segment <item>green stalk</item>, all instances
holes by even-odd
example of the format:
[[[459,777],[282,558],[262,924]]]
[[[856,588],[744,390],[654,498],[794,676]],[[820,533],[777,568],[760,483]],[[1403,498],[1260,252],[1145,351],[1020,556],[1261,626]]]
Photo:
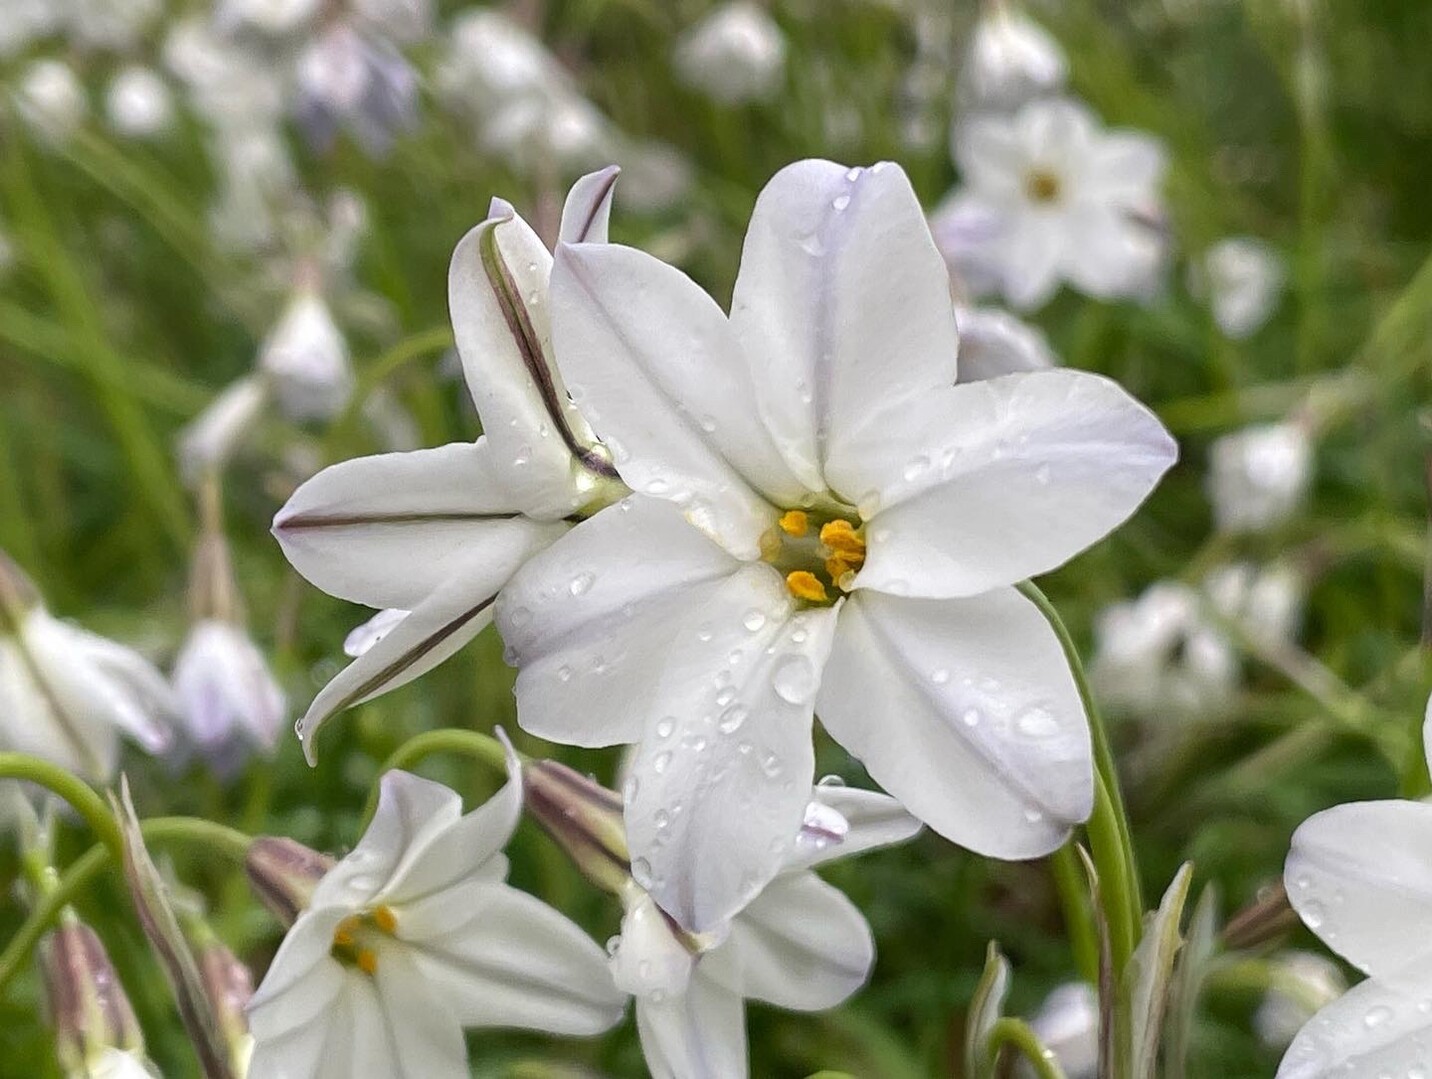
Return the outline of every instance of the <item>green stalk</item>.
[[[66,801],[84,819],[97,838],[117,857],[122,851],[122,842],[118,826],[106,805],[90,786],[73,774],[45,760],[21,753],[0,753],[0,779],[17,779],[30,781],[44,787]]]
[[[1049,865],[1060,901],[1066,929],[1077,969],[1082,979],[1092,984],[1098,984],[1098,940],[1085,890],[1083,871],[1078,862],[1072,841],[1049,856]]]
[[[993,1026],[989,1039],[989,1049],[995,1060],[1004,1048],[1012,1049],[1025,1059],[1039,1079],[1065,1079],[1065,1074],[1056,1056],[1044,1046],[1030,1026],[1022,1020],[1011,1017],[1001,1017]]]
[[[370,823],[377,808],[382,776],[392,770],[410,768],[429,756],[440,753],[451,752],[469,756],[482,762],[501,774],[506,774],[507,764],[506,750],[497,739],[479,732],[454,728],[446,728],[419,734],[399,746],[380,766],[377,779],[371,788],[365,806],[362,819],[364,829]]]
[[[109,864],[122,865],[120,850],[103,842],[92,847],[72,863],[38,902],[0,955],[0,993],[20,970],[43,935],[67,905],[80,898],[98,873]],[[220,824],[196,818],[173,817],[152,819],[140,825],[146,842],[189,842],[220,853],[241,865],[246,857],[251,840],[249,836]],[[111,817],[109,822],[118,843],[118,829]]]

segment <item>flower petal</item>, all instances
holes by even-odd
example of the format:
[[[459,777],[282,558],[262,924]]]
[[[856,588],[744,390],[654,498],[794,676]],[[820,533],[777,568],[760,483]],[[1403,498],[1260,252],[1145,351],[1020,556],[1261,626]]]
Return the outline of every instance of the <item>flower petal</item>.
[[[809,871],[783,876],[772,882],[733,922],[728,940],[701,960],[700,971],[739,995],[794,1010],[817,1011],[835,1007],[864,986],[875,959],[874,944],[870,929],[862,913],[844,894]]]
[[[521,508],[531,516],[548,519],[564,517],[584,502],[592,477],[579,460],[591,452],[592,434],[571,402],[553,359],[548,293],[553,258],[535,232],[507,204],[495,202],[492,216],[468,232],[455,248],[449,272],[449,304],[457,346],[471,394],[493,448],[498,470],[522,497]]]
[[[700,607],[701,627],[687,628],[663,657],[660,676],[648,689],[645,730],[626,787],[625,822],[635,878],[682,927],[694,933],[718,931],[779,872],[797,837],[810,793],[814,761],[811,730],[814,701],[837,622],[835,608],[795,612],[783,580],[769,566],[746,565],[709,593]]]
[[[699,617],[704,596],[741,564],[684,519],[675,504],[635,495],[577,526],[560,541],[529,561],[513,578],[497,602],[497,624],[519,670],[516,687],[520,725],[534,735],[565,744],[596,746],[635,742],[641,737],[647,702],[671,644]]]
[[[855,490],[875,490],[873,518],[868,527],[869,555],[856,587],[923,596],[968,596],[1052,570],[1110,532],[1132,514],[1176,458],[1176,445],[1156,417],[1113,382],[1085,372],[1059,370],[1013,375],[953,388],[929,397],[903,420],[903,432],[867,441],[859,468],[840,478]]]
[[[747,231],[730,320],[756,383],[755,406],[800,480],[816,491],[825,487],[820,478],[843,468],[848,440],[935,387],[954,382],[957,339],[946,266],[933,241],[922,210],[903,170],[888,163],[857,171],[827,161],[803,161],[779,171],[760,194]]]
[[[1014,589],[1001,589],[968,599],[938,600],[900,598],[868,592],[857,593],[843,608],[816,710],[831,735],[865,764],[872,777],[926,824],[958,844],[988,856],[1019,860],[1047,854],[1064,842],[1073,826],[1089,817],[1093,798],[1092,757],[1087,722],[1062,647],[1040,612]]]
[[[462,1024],[468,1027],[516,1027],[573,1035],[592,1035],[608,1029],[621,1019],[626,997],[612,984],[604,951],[570,920],[534,897],[501,883],[484,886],[464,925],[448,926],[439,934],[425,935],[423,923],[412,925],[402,912],[399,924],[405,940],[420,945],[414,952],[424,979],[436,997],[445,1001]]]
[[[712,979],[702,977],[698,971],[685,993],[637,1000],[636,1010],[638,1033],[652,1079],[745,1079],[749,1074],[743,1000]]]
[[[315,1020],[340,992],[345,975],[344,969],[331,955],[333,932],[346,913],[341,909],[323,910],[310,909],[302,914],[286,934],[263,979],[251,998],[247,1010],[251,1031],[260,1040],[278,1037]]]
[[[922,828],[921,822],[909,813],[899,801],[881,792],[821,783],[812,792],[813,804],[833,810],[844,823],[844,832],[837,837],[810,836],[804,827],[783,868],[783,872],[793,872],[881,847],[903,842],[915,836]]]
[[[772,526],[776,515],[762,494],[782,504],[794,504],[806,491],[788,468],[759,418],[757,392],[726,318],[713,300],[681,272],[638,250],[617,245],[563,245],[559,250],[552,284],[553,330],[574,397],[605,442],[623,479],[636,491],[675,501],[693,522],[741,558],[758,557],[760,536]]]
[[[329,467],[301,486],[274,518],[274,533],[293,567],[313,584],[334,596],[376,607],[415,608],[451,578],[460,564],[472,561],[474,549],[481,548],[491,564],[510,564],[540,538],[553,539],[566,527],[560,523],[540,524],[522,516],[519,498],[502,482],[490,443],[482,438],[476,444],[456,443],[437,448],[359,458]]]
[[[1341,805],[1312,816],[1294,834],[1284,874],[1289,899],[1307,926],[1353,965],[1392,985],[1414,980],[1432,961],[1432,805],[1407,801],[1375,801]]]
[[[563,208],[558,237],[560,243],[607,243],[614,186],[621,168],[613,165],[599,171],[588,174],[577,180],[570,190]]]
[[[1380,1079],[1384,1076],[1413,1076],[1424,1073],[1428,1065],[1427,1043],[1432,1034],[1432,1010],[1425,1005],[1432,996],[1432,984],[1425,979],[1417,993],[1398,992],[1374,981],[1365,981],[1318,1011],[1293,1040],[1276,1073],[1278,1079],[1322,1079],[1336,1074],[1350,1079]]]
[[[466,1043],[461,1025],[449,1001],[426,978],[422,958],[397,947],[387,947],[381,952],[373,979],[402,1079],[467,1079],[470,1075]],[[366,1063],[360,1058],[360,1074],[367,1075]]]

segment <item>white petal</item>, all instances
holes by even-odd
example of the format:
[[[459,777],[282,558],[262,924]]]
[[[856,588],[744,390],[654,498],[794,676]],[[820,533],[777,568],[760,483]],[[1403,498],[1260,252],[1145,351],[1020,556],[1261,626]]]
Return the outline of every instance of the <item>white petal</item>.
[[[484,438],[474,444],[456,443],[438,448],[360,458],[329,467],[301,486],[275,517],[273,530],[292,566],[308,580],[331,595],[372,606],[414,609],[480,549],[493,565],[510,565],[535,542],[554,539],[565,527],[559,523],[538,524],[522,515],[520,498],[502,482],[490,443]]]
[[[856,587],[927,596],[971,595],[1051,570],[1112,531],[1135,511],[1176,457],[1176,445],[1156,417],[1113,382],[1089,373],[1061,370],[1012,375],[934,393],[904,419],[902,430],[868,442],[859,469],[847,478],[856,490],[875,489],[877,510],[868,527],[869,553]]]
[[[1167,155],[1160,140],[1134,131],[1110,131],[1100,135],[1090,146],[1087,182],[1094,184],[1103,198],[1122,199],[1124,206],[1150,201],[1157,196],[1157,189],[1167,169]]]
[[[173,673],[174,691],[181,704],[189,735],[202,747],[215,747],[239,736],[267,749],[275,743],[284,714],[285,699],[256,646],[239,627],[211,619],[193,627],[176,661]]]
[[[1432,805],[1401,801],[1349,803],[1318,813],[1303,823],[1294,834],[1284,876],[1289,899],[1309,928],[1355,966],[1391,985],[1414,979],[1432,963]]]
[[[469,388],[503,475],[520,484],[524,510],[535,517],[563,517],[583,503],[591,477],[576,459],[591,450],[591,432],[572,404],[553,358],[549,287],[553,259],[535,232],[506,205],[495,202],[493,216],[470,231],[455,248],[449,274],[449,302],[456,340]]]
[[[814,760],[810,728],[815,698],[837,621],[834,607],[796,613],[783,579],[767,565],[751,565],[738,570],[701,603],[702,629],[687,629],[663,657],[660,675],[649,688],[642,741],[627,786],[625,817],[634,877],[683,928],[696,933],[716,932],[779,872],[796,840],[810,795]]]
[[[343,650],[351,658],[357,658],[365,654],[405,618],[410,612],[404,609],[392,608],[385,608],[351,630],[344,639]]]
[[[1094,796],[1088,724],[1061,646],[1037,607],[1010,588],[967,599],[951,600],[908,599],[861,592],[843,607],[816,710],[830,734],[866,765],[872,777],[928,825],[956,843],[988,856],[1016,859],[1045,855],[1064,842],[1073,826],[1088,818]]]
[[[29,657],[24,654],[15,640],[0,638],[0,742],[6,749],[38,756],[97,783],[109,782],[117,766],[119,749],[118,731],[103,714],[63,712],[51,690]]]
[[[803,828],[784,865],[783,872],[790,872],[861,853],[865,851],[906,841],[917,834],[923,825],[895,799],[880,792],[824,783],[814,787],[811,804],[836,813],[842,826],[838,836],[809,827]],[[811,824],[811,814],[808,807],[806,823]]]
[[[453,1002],[426,978],[423,959],[397,947],[382,949],[373,979],[385,1017],[401,1076],[405,1079],[467,1079],[470,1075],[466,1044],[461,1024],[453,1009]],[[360,1057],[360,1068],[367,1067]]]
[[[1022,312],[1040,308],[1051,299],[1058,289],[1063,268],[1068,256],[1067,231],[1062,220],[1042,215],[1032,218],[1027,215],[1009,219],[1007,237],[999,254],[1003,292],[1010,305]]]
[[[320,691],[297,726],[309,762],[316,760],[315,735],[323,723],[335,713],[402,686],[437,666],[475,637],[492,620],[492,603],[514,568],[545,544],[545,537],[514,553],[510,562],[489,563],[486,551],[470,552],[467,564],[358,659],[349,664]]]
[[[684,994],[637,1001],[637,1030],[652,1079],[745,1079],[749,1075],[743,1000],[713,980],[697,974]]]
[[[728,940],[701,960],[700,971],[740,995],[799,1011],[820,1011],[840,1004],[863,986],[875,961],[874,942],[863,914],[840,891],[808,871],[779,877],[734,920]]]
[[[620,170],[616,165],[583,176],[572,186],[564,204],[559,231],[559,243],[607,243],[614,186]]]
[[[1365,981],[1320,1010],[1297,1035],[1278,1068],[1277,1079],[1324,1079],[1335,1075],[1344,1079],[1382,1079],[1386,1076],[1417,1076],[1432,1068],[1432,1055],[1427,1048],[1432,1038],[1432,979],[1424,979],[1416,993],[1392,990],[1374,981]]]
[[[333,933],[346,912],[335,910],[307,910],[298,918],[285,936],[263,979],[250,1000],[247,1010],[251,1031],[260,1041],[278,1037],[308,1024],[325,1011],[329,1004],[341,991],[345,970],[331,955]]]
[[[752,382],[726,318],[711,298],[681,272],[638,250],[616,245],[563,245],[559,250],[552,283],[553,331],[572,393],[607,446],[622,477],[636,491],[676,501],[692,521],[741,558],[758,557],[760,536],[774,523],[775,513],[761,495],[792,505],[806,491],[790,473],[757,414],[758,385]]]
[[[353,850],[326,874],[313,893],[310,909],[320,910],[326,907],[361,908],[383,895],[408,872],[427,847],[455,825],[461,817],[461,798],[448,787],[396,769],[381,776],[378,809],[363,836]]]
[[[516,685],[520,724],[531,733],[555,742],[587,746],[635,742],[641,737],[646,704],[669,647],[699,618],[704,596],[741,564],[684,520],[675,504],[634,495],[577,526],[560,541],[529,561],[504,590],[497,603],[498,626],[520,673]]]
[[[481,891],[481,902],[473,905],[469,919],[437,936],[410,937],[404,912],[399,912],[399,931],[405,941],[419,945],[414,952],[425,980],[436,996],[444,1000],[465,1027],[516,1027],[573,1035],[590,1035],[604,1031],[620,1020],[626,997],[612,984],[605,953],[574,923],[534,897],[503,884],[490,884]]]
[[[956,315],[960,333],[958,364],[958,382],[968,383],[1024,371],[1044,370],[1057,366],[1058,361],[1041,330],[997,307],[959,308]]]
[[[978,115],[956,126],[952,143],[952,151],[964,183],[980,192],[983,197],[1014,201],[1021,195],[1025,172],[1030,163],[1028,151],[1013,121],[1006,116]]]
[[[1147,289],[1161,259],[1165,244],[1158,229],[1129,215],[1116,207],[1092,207],[1070,217],[1068,224],[1070,246],[1064,261],[1065,273],[1072,284],[1092,297],[1109,298],[1139,294]]]
[[[803,161],[779,171],[759,196],[747,233],[730,317],[756,381],[756,406],[797,475],[812,489],[822,489],[821,476],[845,468],[845,444],[883,416],[954,380],[957,339],[945,263],[935,247],[920,206],[903,171],[890,163],[856,171],[825,161]]]
[[[1423,735],[1424,741],[1424,751],[1429,770],[1432,771],[1432,696],[1429,696],[1424,715]]]
[[[627,908],[621,921],[621,935],[616,939],[614,951],[609,944],[609,966],[612,979],[619,989],[639,999],[660,998],[685,993],[696,967],[696,956],[678,936],[674,924],[645,891],[635,890],[626,897]]]

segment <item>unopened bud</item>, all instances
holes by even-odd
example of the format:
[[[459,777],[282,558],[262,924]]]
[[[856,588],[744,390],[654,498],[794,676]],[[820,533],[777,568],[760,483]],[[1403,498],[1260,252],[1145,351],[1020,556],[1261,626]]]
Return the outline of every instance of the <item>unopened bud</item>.
[[[318,884],[335,863],[333,859],[290,839],[281,837],[260,837],[251,843],[245,864],[246,873],[255,894],[285,926],[291,926],[303,910],[307,907]]]
[[[245,1011],[254,989],[250,971],[228,948],[216,939],[209,939],[198,948],[198,957],[204,989],[228,1050],[232,1072],[238,1076],[246,1075],[253,1044]]]
[[[58,1061],[67,1074],[89,1075],[90,1064],[112,1048],[142,1053],[143,1036],[134,1012],[103,945],[96,933],[67,909],[60,926],[41,943],[41,966],[51,1019],[55,1030]]]
[[[549,835],[566,851],[583,875],[600,888],[620,896],[626,892],[631,882],[630,857],[625,834],[622,799],[617,793],[566,766],[550,760],[528,762],[523,769],[525,807]]]

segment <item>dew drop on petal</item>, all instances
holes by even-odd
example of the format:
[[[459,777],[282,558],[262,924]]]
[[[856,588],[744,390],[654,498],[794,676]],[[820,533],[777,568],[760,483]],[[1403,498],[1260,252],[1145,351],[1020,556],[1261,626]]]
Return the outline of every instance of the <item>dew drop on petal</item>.
[[[933,684],[938,685],[944,685],[948,683],[950,679],[950,673],[948,669],[944,668],[939,668],[930,673],[930,679]]]
[[[632,877],[639,886],[649,889],[652,885],[652,872],[650,864],[644,857],[638,857],[632,863]]]
[[[1016,729],[1024,736],[1037,739],[1052,737],[1059,732],[1059,724],[1055,716],[1046,708],[1035,706],[1026,709],[1019,714],[1015,721]]]
[[[772,675],[772,685],[777,697],[790,704],[799,705],[809,702],[817,689],[817,679],[815,669],[809,659],[802,655],[792,655],[782,658],[777,664]]]
[[[667,716],[658,721],[655,727],[655,732],[658,738],[664,739],[668,738],[673,734],[675,727],[675,718]]]
[[[766,617],[764,613],[757,609],[753,608],[746,613],[742,623],[746,630],[753,633],[758,631],[766,624]]]
[[[1299,912],[1304,923],[1312,930],[1318,930],[1325,923],[1326,915],[1322,905],[1316,902],[1309,902],[1304,904]]]
[[[849,194],[841,194],[834,199],[832,203],[833,209],[837,212],[843,212],[849,205],[851,200]]]
[[[1380,1026],[1392,1018],[1393,1014],[1392,1009],[1384,1005],[1378,1005],[1369,1009],[1364,1017],[1364,1025],[1370,1029]]]
[[[652,765],[653,771],[659,775],[665,772],[670,763],[672,755],[669,751],[664,751],[657,754],[653,760]]]
[[[584,595],[590,588],[594,580],[594,575],[589,572],[583,572],[573,577],[569,583],[568,590],[573,597]]]
[[[749,715],[749,711],[744,705],[737,703],[727,708],[720,714],[717,725],[720,732],[724,734],[731,734],[738,730],[744,723]]]
[[[980,723],[981,715],[978,709],[972,707],[964,710],[961,716],[961,721],[968,727],[975,727]]]
[[[829,788],[839,788],[847,786],[844,778],[837,774],[828,774],[818,779],[817,786]]]

